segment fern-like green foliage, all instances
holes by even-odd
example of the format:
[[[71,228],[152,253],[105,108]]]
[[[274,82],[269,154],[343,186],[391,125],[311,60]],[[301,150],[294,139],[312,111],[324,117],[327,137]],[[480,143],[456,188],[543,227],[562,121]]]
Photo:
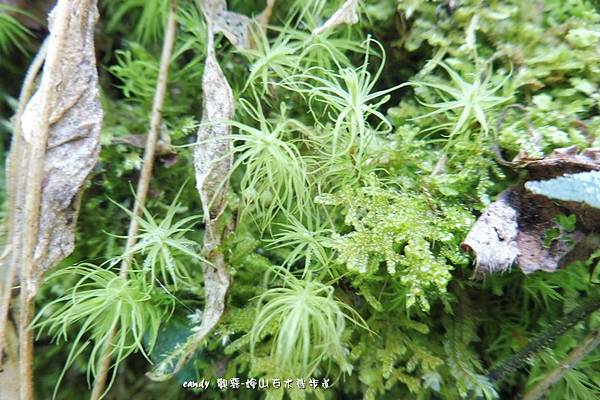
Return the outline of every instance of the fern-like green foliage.
[[[127,0],[123,1],[119,0],[107,0],[105,5],[108,10],[107,15],[110,16],[106,29],[110,32],[118,31],[123,24],[128,19],[134,23],[135,28],[133,32],[134,38],[144,44],[157,43],[162,36],[166,22],[169,0]]]
[[[427,336],[430,332],[427,325],[410,319],[402,312],[395,314],[391,319],[388,311],[376,314],[368,320],[369,327],[379,334],[367,342],[362,342],[353,348],[351,353],[350,358],[359,362],[359,379],[366,386],[365,399],[378,399],[383,393],[389,393],[396,398],[412,398],[423,399],[430,398],[433,393],[439,392],[442,382],[440,367],[444,365],[444,360],[434,354],[437,348],[430,343],[425,345]],[[422,380],[415,378],[415,374],[423,376]]]
[[[240,183],[244,215],[250,215],[257,223],[262,230],[266,229],[277,213],[283,210],[290,214],[305,215],[310,208],[310,188],[305,160],[293,142],[287,139],[286,135],[290,132],[289,121],[282,119],[274,125],[269,122],[263,114],[259,103],[256,108],[249,103],[243,102],[249,113],[259,124],[258,128],[235,121],[229,123],[239,130],[231,137],[239,143],[234,150],[237,156],[232,169],[244,169],[244,174]]]
[[[446,353],[447,366],[451,375],[455,378],[457,384],[456,388],[461,398],[476,397],[474,398],[497,399],[498,395],[492,384],[483,373],[483,369],[480,361],[473,349],[471,343],[478,340],[475,321],[476,317],[475,304],[463,293],[459,293],[458,302],[454,309],[454,315],[446,317],[443,321],[446,332],[444,339],[444,349]]]
[[[398,89],[401,85],[378,91],[373,90],[381,73],[385,57],[376,73],[372,75],[368,68],[370,60],[369,55],[370,46],[374,43],[380,47],[379,43],[369,38],[364,44],[367,54],[360,68],[342,68],[339,64],[336,72],[316,67],[308,70],[301,74],[290,77],[283,83],[285,87],[307,96],[309,107],[317,123],[324,127],[327,122],[333,123],[333,129],[327,129],[326,133],[319,140],[324,143],[330,143],[330,149],[325,149],[324,160],[335,160],[339,157],[354,151],[357,164],[363,163],[364,153],[372,136],[378,131],[387,132],[391,131],[391,125],[385,117],[379,110],[380,106],[389,100],[388,94]],[[377,121],[373,126],[370,121]]]
[[[260,296],[255,322],[250,332],[250,345],[253,352],[259,342],[268,334],[273,334],[271,355],[279,371],[294,376],[311,376],[323,362],[335,362],[343,371],[350,372],[351,368],[346,358],[347,351],[343,339],[343,335],[347,320],[366,329],[364,321],[351,307],[335,298],[333,287],[311,279],[310,275],[303,279],[299,279],[285,269],[274,269],[284,286],[269,289]]]
[[[197,215],[189,216],[175,221],[176,214],[181,210],[181,206],[178,202],[181,190],[168,207],[163,219],[158,221],[146,208],[142,208],[142,216],[138,216],[123,206],[116,203],[129,217],[138,221],[140,231],[136,236],[136,244],[122,254],[121,258],[128,260],[139,254],[143,258],[142,271],[149,276],[151,282],[159,281],[166,286],[172,286],[175,290],[182,284],[189,286],[192,285],[192,278],[189,272],[191,268],[181,260],[185,259],[189,263],[207,262],[201,255],[200,244],[185,237],[186,233],[190,232],[201,216]]]
[[[150,289],[140,275],[132,272],[127,279],[110,269],[88,263],[84,263],[60,270],[51,276],[50,280],[70,278],[75,276],[80,278],[71,289],[64,295],[44,306],[32,323],[39,331],[38,335],[45,331],[56,340],[70,340],[71,349],[60,379],[56,385],[55,396],[62,377],[78,356],[91,344],[91,352],[87,367],[88,383],[95,374],[103,349],[107,348],[115,366],[119,364],[129,355],[134,352],[139,352],[148,358],[148,353],[154,345],[161,320],[167,312],[166,308],[161,307],[161,302],[168,300]],[[111,378],[110,387],[116,376],[116,367]],[[75,336],[69,332],[74,329],[78,330]]]
[[[543,181],[528,181],[525,185],[526,189],[534,193],[558,200],[584,203],[592,207],[600,208],[600,172],[596,171],[573,174],[567,174],[556,178]]]
[[[426,101],[421,101],[422,105],[436,110],[418,117],[420,119],[431,118],[439,114],[446,114],[451,119],[448,123],[449,129],[449,137],[451,138],[467,128],[474,121],[478,122],[481,130],[485,135],[490,131],[489,123],[488,110],[508,101],[511,97],[501,96],[496,94],[506,83],[510,76],[506,76],[500,83],[493,83],[493,76],[491,68],[486,71],[478,70],[471,74],[470,82],[442,61],[439,65],[447,72],[451,79],[452,85],[424,80],[416,80],[411,83],[418,88],[429,88],[436,92],[442,101],[437,103],[430,103]]]
[[[358,190],[348,190],[336,195],[321,196],[319,202],[331,205],[343,205],[345,209],[345,224],[353,228],[350,233],[333,235],[330,245],[338,252],[338,262],[346,264],[349,270],[361,274],[377,272],[383,262],[386,266],[388,273],[395,277],[407,288],[407,308],[417,303],[424,309],[429,309],[427,295],[429,290],[444,292],[451,277],[450,272],[453,268],[453,264],[462,264],[466,262],[465,256],[460,252],[459,245],[464,233],[472,221],[472,216],[465,210],[455,206],[443,205],[436,207],[425,196],[374,187],[368,187]]]
[[[26,12],[18,8],[4,4],[0,4],[0,56],[7,56],[11,48],[15,47],[22,52],[25,53],[25,44],[31,39],[31,32],[16,19],[14,15],[28,15]]]
[[[150,101],[154,95],[155,85],[159,70],[158,59],[137,43],[131,42],[128,50],[119,50],[115,51],[116,63],[108,70],[117,77],[124,84],[119,86],[126,98],[136,98],[140,100]]]

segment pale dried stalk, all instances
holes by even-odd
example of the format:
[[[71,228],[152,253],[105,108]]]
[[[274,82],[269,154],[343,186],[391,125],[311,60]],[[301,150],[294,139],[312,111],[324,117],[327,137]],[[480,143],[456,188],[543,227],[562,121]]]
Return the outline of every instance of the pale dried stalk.
[[[535,385],[524,395],[523,400],[536,400],[542,398],[548,389],[558,382],[575,366],[588,354],[595,350],[600,344],[600,330],[596,330],[590,334],[574,349],[552,370],[540,381]]]
[[[138,182],[133,210],[134,216],[130,222],[124,254],[128,255],[123,258],[120,268],[120,277],[127,278],[132,256],[129,250],[135,245],[139,226],[138,218],[145,204],[150,183],[162,118],[162,113],[167,89],[169,66],[173,50],[177,25],[176,20],[176,0],[171,0],[168,16],[160,61],[159,72],[152,108],[150,128],[147,136],[141,173]],[[95,400],[101,399],[106,393],[106,384],[110,367],[111,353],[107,346],[103,351],[100,361],[100,365],[95,378],[93,390],[90,399]],[[115,334],[114,330],[110,335],[111,339],[107,341],[109,347]]]
[[[8,240],[2,260],[5,272],[2,283],[0,299],[0,368],[3,363],[4,346],[6,334],[8,315],[16,273],[18,269],[20,253],[20,235],[16,235],[14,210],[23,202],[23,191],[17,189],[24,186],[26,168],[24,164],[26,158],[22,134],[21,120],[26,106],[32,95],[35,88],[35,80],[44,62],[46,55],[48,40],[46,39],[38,51],[25,76],[19,99],[17,111],[13,119],[13,133],[10,153],[7,162],[6,175],[9,181],[7,188],[8,200],[7,205],[8,213],[6,221],[6,236]]]
[[[24,234],[21,258],[22,267],[21,275],[19,355],[20,359],[20,400],[32,400],[34,395],[33,386],[33,334],[29,326],[34,314],[34,302],[32,290],[29,286],[29,282],[33,279],[34,265],[34,255],[38,233],[42,190],[42,182],[44,175],[44,164],[50,129],[50,120],[54,101],[53,91],[55,87],[55,77],[59,75],[58,71],[61,61],[60,56],[65,43],[69,25],[69,14],[71,7],[70,1],[62,1],[57,4],[55,18],[60,24],[55,34],[55,42],[50,44],[43,76],[40,87],[40,130],[37,137],[30,143],[26,145],[29,155],[26,188],[24,202],[25,206],[24,219],[26,230]]]
[[[44,57],[40,55],[26,79],[15,125],[15,134],[8,167],[10,199],[9,222],[11,261],[5,281],[1,319],[6,319],[8,300],[17,268],[20,268],[19,365],[20,396],[22,400],[33,399],[33,339],[30,324],[34,311],[34,299],[45,272],[57,264],[73,251],[74,232],[79,206],[79,194],[99,155],[102,112],[99,100],[93,36],[97,16],[96,0],[60,0],[49,17],[49,34],[45,64],[39,88],[32,97],[31,92],[36,73]]]
[[[265,8],[260,14],[255,17],[255,20],[260,24],[264,31],[265,30],[269,24],[276,1],[277,0],[267,0]]]
[[[18,344],[18,340],[15,328],[13,325],[12,321],[8,320],[6,328],[6,345],[5,349],[6,353],[6,360],[4,365],[0,369],[0,400],[16,400],[19,396],[19,387]]]
[[[176,0],[171,0],[168,17],[160,62],[158,79],[152,108],[150,128],[147,137],[142,168],[138,182],[133,210],[134,216],[139,216],[145,204],[149,188],[160,130],[162,119],[162,114],[167,88],[169,67],[175,39],[176,27]],[[135,244],[139,226],[138,218],[131,218],[125,250],[126,255]],[[121,276],[126,277],[128,272],[131,259],[131,255],[122,260],[120,272]]]
[[[156,381],[165,381],[182,369],[195,353],[199,345],[216,326],[224,312],[226,294],[230,284],[230,278],[224,256],[219,247],[225,234],[219,224],[219,220],[227,205],[228,178],[232,169],[231,126],[228,122],[233,116],[233,93],[217,61],[214,46],[214,35],[216,30],[221,29],[217,13],[222,5],[221,1],[206,0],[200,4],[208,26],[207,56],[202,80],[203,98],[203,115],[199,130],[194,162],[196,173],[197,188],[202,202],[205,226],[203,253],[208,262],[202,264],[204,279],[205,301],[201,324],[194,329],[195,333],[189,337],[187,341],[162,360],[156,368],[146,375]]]

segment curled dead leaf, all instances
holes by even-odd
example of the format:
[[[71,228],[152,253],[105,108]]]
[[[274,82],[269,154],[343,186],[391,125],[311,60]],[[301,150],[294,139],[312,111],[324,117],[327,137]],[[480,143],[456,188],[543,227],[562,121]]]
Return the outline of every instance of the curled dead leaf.
[[[600,210],[581,203],[553,200],[526,190],[525,183],[531,180],[542,181],[569,174],[600,170],[600,149],[589,148],[579,153],[574,146],[557,150],[543,158],[520,157],[514,160],[516,167],[527,169],[527,179],[501,193],[496,200],[487,207],[474,225],[462,244],[463,249],[473,252],[475,258],[476,270],[479,274],[505,271],[516,263],[523,272],[530,273],[539,270],[551,272],[574,261],[586,259],[597,246],[595,233],[600,225]],[[556,219],[562,215],[575,215],[576,223],[573,229],[567,230],[559,225]],[[547,240],[549,232],[554,232],[557,237]]]
[[[97,161],[100,149],[100,129],[103,115],[100,103],[94,46],[94,28],[98,15],[95,1],[81,3],[59,3],[49,17],[50,37],[48,52],[40,86],[29,102],[21,119],[23,137],[30,148],[44,144],[42,161],[36,159],[32,150],[27,167],[35,170],[33,163],[42,162],[41,194],[27,192],[27,196],[40,196],[39,207],[39,219],[33,222],[37,225],[37,235],[33,257],[33,267],[28,285],[29,295],[34,296],[40,283],[42,274],[54,266],[72,252],[74,244],[74,231],[79,208],[79,193],[86,179]],[[32,228],[25,223],[29,220],[27,207],[16,216],[17,225],[23,224],[21,234]]]
[[[223,33],[233,46],[238,49],[248,49],[250,46],[250,37],[249,30],[252,19],[244,15],[232,11],[228,11],[226,0],[196,0],[198,7],[204,10],[205,15],[210,15],[210,20],[211,28],[214,33]]]
[[[161,361],[153,371],[147,374],[149,378],[159,381],[168,379],[180,370],[192,358],[200,344],[218,323],[224,311],[226,294],[230,284],[230,278],[223,253],[219,249],[224,234],[218,222],[227,205],[228,181],[232,165],[231,125],[227,122],[233,118],[234,102],[232,90],[216,58],[214,46],[214,34],[221,18],[216,14],[222,13],[222,1],[202,1],[202,10],[207,21],[208,31],[207,56],[202,80],[203,100],[203,114],[197,137],[197,143],[194,153],[194,159],[197,187],[203,206],[205,229],[203,252],[208,262],[204,262],[202,266],[204,278],[205,304],[200,325],[194,328],[194,334]]]
[[[113,144],[123,144],[131,146],[142,149],[146,147],[147,138],[148,134],[131,134],[123,136],[115,137],[111,140]],[[170,142],[170,137],[167,133],[165,136],[161,135],[161,138],[157,141],[155,154],[158,156],[165,156],[172,155],[176,154],[175,150],[172,146]]]
[[[344,24],[352,25],[358,22],[359,19],[358,14],[358,0],[347,0],[328,20],[319,27],[314,29],[311,34],[314,36],[318,35],[333,27]]]

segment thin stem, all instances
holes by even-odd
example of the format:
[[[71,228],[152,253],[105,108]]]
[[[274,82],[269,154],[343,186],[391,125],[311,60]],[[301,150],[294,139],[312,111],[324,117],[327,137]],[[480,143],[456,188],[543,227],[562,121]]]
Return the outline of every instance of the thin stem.
[[[29,101],[35,88],[35,80],[44,62],[48,45],[48,38],[43,43],[31,64],[25,77],[19,98],[17,111],[13,119],[14,126],[12,138],[11,150],[7,166],[8,185],[7,189],[8,199],[7,210],[9,210],[6,222],[6,236],[9,240],[5,248],[5,254],[3,255],[8,262],[6,280],[2,283],[0,299],[0,367],[3,362],[3,350],[5,343],[8,313],[10,305],[15,275],[19,264],[19,253],[21,235],[17,231],[15,224],[17,209],[17,205],[22,204],[23,191],[17,189],[25,185],[25,169],[24,162],[26,158],[23,143],[21,120],[25,110],[26,105]]]
[[[20,298],[21,301],[19,313],[20,326],[19,343],[19,349],[20,369],[19,373],[20,391],[20,396],[21,400],[34,400],[33,379],[33,365],[34,343],[33,332],[29,325],[34,315],[35,310],[34,298],[29,299],[27,295],[22,292]]]
[[[156,150],[162,118],[162,114],[167,88],[169,66],[173,50],[177,25],[176,18],[176,0],[171,0],[169,10],[162,50],[158,78],[153,102],[150,126],[145,147],[144,158],[136,193],[125,249],[127,256],[123,258],[120,268],[120,276],[125,279],[128,274],[132,255],[129,250],[136,244],[136,239],[139,228],[138,217],[144,207],[150,183]],[[102,353],[90,400],[100,400],[106,393],[106,385],[112,353],[110,349],[115,333],[114,328],[109,334],[109,339]]]
[[[266,3],[265,9],[256,17],[256,20],[260,23],[261,27],[265,32],[269,24],[276,1],[277,0],[267,0]]]
[[[580,344],[576,347],[552,370],[540,381],[535,385],[524,395],[523,400],[536,400],[541,398],[549,388],[558,382],[576,365],[588,354],[595,350],[600,344],[600,330],[597,330],[587,335]]]
[[[169,66],[175,40],[176,26],[176,0],[171,0],[170,5],[167,24],[165,30],[165,35],[160,62],[159,73],[152,109],[150,129],[148,133],[145,147],[144,158],[142,168],[138,182],[133,210],[134,216],[139,216],[145,204],[150,183],[158,139],[161,125],[163,108],[167,87]],[[126,254],[136,243],[136,237],[139,227],[139,223],[137,218],[132,218],[130,222],[125,251]],[[121,264],[121,276],[126,277],[128,272],[131,259],[131,255],[124,258]]]
[[[28,167],[25,186],[23,224],[25,228],[23,235],[23,245],[21,255],[21,285],[20,334],[19,343],[21,400],[33,400],[33,336],[29,326],[34,312],[34,293],[30,286],[39,258],[34,258],[39,230],[39,225],[42,185],[44,174],[45,155],[50,131],[50,120],[53,106],[56,96],[56,78],[59,74],[62,63],[61,56],[67,37],[73,1],[65,0],[58,2],[55,13],[56,29],[52,42],[49,46],[46,63],[40,87],[39,120],[39,129],[35,138],[24,147],[28,150]]]
[[[532,356],[533,356],[544,348],[550,345],[559,337],[565,333],[571,328],[597,310],[600,309],[600,294],[594,294],[587,298],[583,303],[554,323],[529,343],[526,347],[493,370],[488,375],[488,379],[493,382],[499,383],[529,362]]]

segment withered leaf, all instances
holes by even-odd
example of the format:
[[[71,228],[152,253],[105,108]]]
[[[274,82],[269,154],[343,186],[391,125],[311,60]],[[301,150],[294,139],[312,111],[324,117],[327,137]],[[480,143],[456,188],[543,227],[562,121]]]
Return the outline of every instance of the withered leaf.
[[[311,32],[313,36],[319,35],[329,29],[342,24],[347,24],[352,25],[358,22],[359,19],[358,14],[358,0],[346,0],[346,2],[326,21],[320,27],[316,28]]]
[[[600,210],[578,202],[554,200],[527,190],[525,186],[527,181],[544,181],[565,175],[600,170],[600,149],[587,149],[579,154],[574,146],[556,150],[548,156],[538,159],[527,157],[521,157],[515,160],[516,165],[527,170],[527,179],[501,193],[496,201],[489,205],[476,222],[462,244],[464,249],[472,251],[475,255],[477,271],[481,274],[505,271],[515,262],[525,274],[539,270],[551,272],[574,261],[587,258],[594,249],[594,234],[600,226]],[[576,215],[577,221],[575,229],[567,231],[557,223],[557,216],[562,215]],[[546,240],[550,231],[560,233],[554,240]]]
[[[196,0],[197,5],[204,10],[205,15],[210,15],[210,20],[211,28],[215,34],[220,32],[224,34],[227,39],[238,49],[246,49],[250,47],[250,40],[249,29],[252,19],[244,15],[227,10],[227,5],[226,0]]]
[[[96,162],[100,151],[100,129],[103,115],[99,99],[98,82],[94,46],[94,27],[98,17],[95,0],[83,1],[60,1],[49,17],[50,40],[48,46],[48,52],[40,86],[29,102],[21,120],[23,136],[29,147],[41,139],[42,132],[47,131],[47,143],[43,164],[43,175],[37,237],[33,259],[32,278],[27,282],[30,296],[34,296],[40,283],[42,274],[54,266],[72,252],[74,244],[74,232],[79,206],[79,194],[86,179]],[[22,225],[17,221],[25,221],[27,217],[24,213],[16,218],[17,226]],[[32,227],[20,226],[23,231]],[[66,18],[61,21],[57,16]]]
[[[484,270],[491,273],[496,272],[501,272],[509,268],[515,261],[519,254],[517,243],[518,231],[518,207],[515,207],[515,194],[511,191],[505,191],[499,195],[498,199],[487,207],[479,218],[462,244],[463,248],[471,250],[475,253],[476,270]]]
[[[194,154],[197,187],[202,203],[204,213],[205,231],[203,249],[204,255],[207,260],[202,266],[204,278],[205,304],[201,324],[194,329],[194,334],[188,338],[186,342],[164,358],[148,376],[154,380],[166,380],[176,373],[191,359],[200,343],[214,328],[223,314],[225,305],[225,298],[230,282],[228,270],[223,253],[219,250],[222,240],[223,234],[218,223],[219,218],[227,206],[226,196],[229,176],[232,166],[231,125],[227,122],[233,118],[233,93],[217,61],[214,48],[214,24],[218,19],[213,17],[218,2],[204,1],[202,7],[208,26],[207,56],[202,80],[203,100],[203,114],[197,137],[197,143]]]
[[[122,136],[115,137],[111,140],[113,144],[122,144],[129,145],[134,147],[144,149],[146,146],[148,134],[129,134]],[[156,146],[156,150],[155,155],[160,156],[171,155],[176,154],[175,150],[171,144],[170,137],[167,132],[165,135],[161,134],[161,138],[157,141]]]
[[[227,122],[233,117],[233,93],[216,59],[214,47],[209,47],[202,80],[203,100],[203,110],[202,121],[197,136],[197,145],[194,152],[194,156],[197,186],[202,201],[206,222],[216,220],[222,213],[226,205],[226,199],[227,185],[223,183],[229,175],[232,165],[231,125]]]

